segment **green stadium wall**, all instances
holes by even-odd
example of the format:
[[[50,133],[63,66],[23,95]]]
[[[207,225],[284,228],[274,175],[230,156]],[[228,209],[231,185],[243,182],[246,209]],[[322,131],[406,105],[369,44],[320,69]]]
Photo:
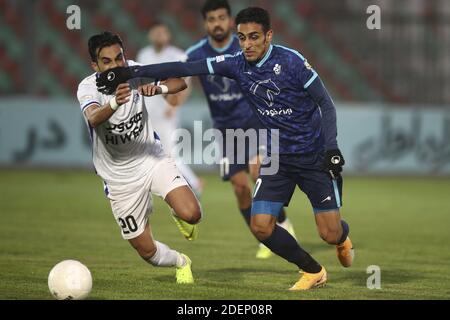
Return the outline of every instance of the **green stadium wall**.
[[[427,175],[450,175],[450,110],[444,108],[402,107],[362,104],[337,104],[338,120],[338,142],[346,159],[345,172],[350,174]],[[58,99],[42,99],[13,98],[0,100],[0,167],[38,168],[92,168],[91,146],[88,130],[84,122],[78,105],[74,100]],[[181,127],[187,129],[193,134],[201,135],[205,130],[212,127],[208,109],[203,100],[191,100],[180,109]],[[201,145],[197,143],[191,159],[200,158],[205,146],[212,141],[208,140]],[[192,167],[200,171],[218,171],[218,165],[197,164]],[[194,131],[195,120],[197,128],[201,124],[202,132]]]

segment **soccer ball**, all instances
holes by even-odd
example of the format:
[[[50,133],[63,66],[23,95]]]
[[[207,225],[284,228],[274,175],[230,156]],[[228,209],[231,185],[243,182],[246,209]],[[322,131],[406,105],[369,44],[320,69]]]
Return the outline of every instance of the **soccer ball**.
[[[48,278],[48,285],[51,293],[57,300],[81,300],[86,298],[89,294],[92,288],[92,277],[88,268],[77,260],[64,260],[55,265],[50,272]]]

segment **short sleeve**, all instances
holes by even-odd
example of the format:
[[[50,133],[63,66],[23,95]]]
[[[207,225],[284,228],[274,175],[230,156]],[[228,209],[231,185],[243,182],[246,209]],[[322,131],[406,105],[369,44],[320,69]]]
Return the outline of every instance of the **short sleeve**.
[[[84,112],[89,105],[96,104],[101,105],[101,95],[97,90],[95,84],[83,83],[81,83],[78,88],[77,95],[78,100],[80,105],[81,111]]]
[[[317,73],[308,62],[306,59],[304,59],[299,62],[301,62],[300,67],[300,75],[299,79],[304,89],[307,89],[311,84],[317,77],[318,75]]]

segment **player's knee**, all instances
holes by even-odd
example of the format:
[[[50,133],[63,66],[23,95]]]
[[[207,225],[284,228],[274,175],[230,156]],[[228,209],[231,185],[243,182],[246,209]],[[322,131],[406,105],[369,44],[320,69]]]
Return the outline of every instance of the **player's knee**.
[[[336,228],[337,229],[330,229],[322,230],[318,233],[320,233],[320,237],[326,242],[333,245],[338,244],[341,236],[341,234],[340,230]]]
[[[252,222],[250,226],[252,232],[256,238],[260,241],[262,241],[268,238],[269,238],[273,231],[273,229],[270,224],[263,224],[255,222]]]
[[[191,224],[196,224],[200,222],[202,216],[202,212],[200,206],[197,205],[196,207],[192,209],[191,218],[190,216],[190,221],[187,222]]]
[[[198,202],[197,201],[193,201],[185,204],[182,209],[175,213],[180,217],[186,222],[190,224],[197,224],[200,220],[202,216],[202,214],[200,206]]]
[[[239,200],[243,201],[246,200],[250,199],[251,202],[251,191],[249,185],[244,183],[232,183],[235,194]]]

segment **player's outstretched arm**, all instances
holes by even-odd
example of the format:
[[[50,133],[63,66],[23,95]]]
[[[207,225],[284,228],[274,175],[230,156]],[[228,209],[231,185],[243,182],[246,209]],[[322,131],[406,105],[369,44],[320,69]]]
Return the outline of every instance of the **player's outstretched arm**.
[[[183,78],[187,86],[187,88],[175,94],[170,94],[166,96],[165,97],[165,98],[167,102],[170,107],[177,107],[184,104],[191,94],[192,90],[192,78],[190,77],[185,77],[187,78]],[[167,112],[172,113],[172,110]]]
[[[187,88],[187,84],[183,79],[177,78],[173,78],[161,81],[159,85],[147,84],[141,85],[137,88],[139,93],[145,96],[152,96],[160,94],[174,94],[179,92]]]
[[[87,108],[84,112],[89,123],[91,127],[95,128],[103,123],[108,120],[121,105],[126,103],[129,101],[131,94],[131,89],[129,83],[122,83],[118,85],[118,86],[114,97],[110,99],[110,101],[101,107],[97,104],[93,104]]]
[[[121,67],[117,67],[104,72],[98,75],[96,82],[98,91],[99,91],[105,94],[111,94],[117,87],[121,83],[127,82],[129,80],[135,78],[147,78],[149,82],[158,79],[177,78],[194,75],[209,74],[210,70],[206,59],[193,62],[174,62],[141,66]]]
[[[163,85],[167,86],[168,91],[166,92],[169,94],[175,94],[186,89],[187,88],[187,84],[185,80],[181,78],[171,78],[163,81],[161,81],[161,85]]]

